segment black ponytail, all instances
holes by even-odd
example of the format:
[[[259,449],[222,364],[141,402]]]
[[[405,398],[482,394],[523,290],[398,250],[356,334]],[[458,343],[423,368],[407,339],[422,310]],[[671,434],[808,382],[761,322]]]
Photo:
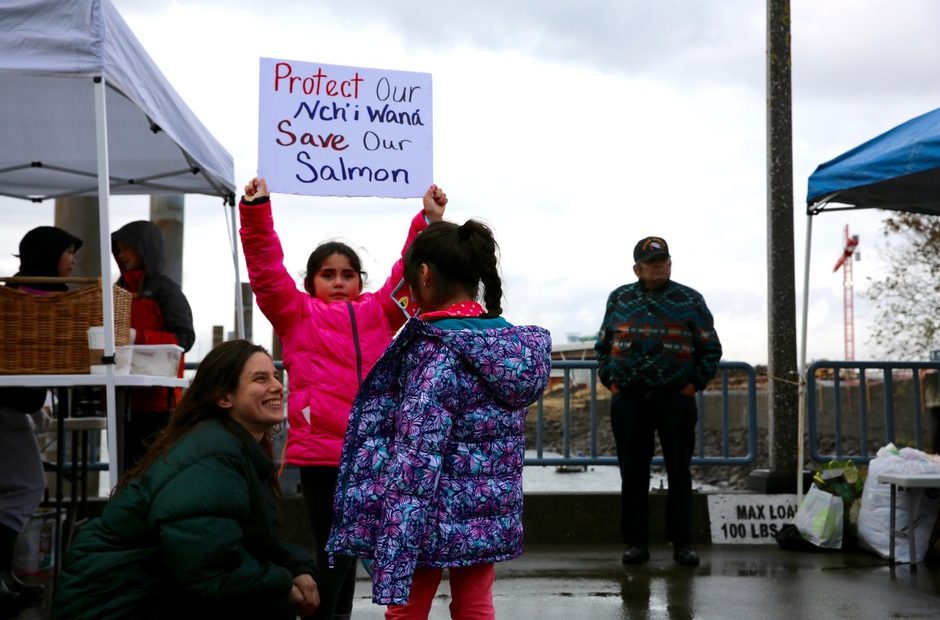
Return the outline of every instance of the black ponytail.
[[[490,228],[478,221],[470,219],[462,225],[444,221],[434,222],[415,239],[405,256],[405,277],[412,289],[420,287],[419,276],[420,266],[423,262],[428,265],[435,277],[435,301],[447,299],[454,295],[459,286],[471,297],[478,300],[481,281],[484,287],[483,302],[487,311],[485,316],[490,317],[500,316],[502,312],[501,303],[502,294],[501,281],[498,271],[498,246]]]

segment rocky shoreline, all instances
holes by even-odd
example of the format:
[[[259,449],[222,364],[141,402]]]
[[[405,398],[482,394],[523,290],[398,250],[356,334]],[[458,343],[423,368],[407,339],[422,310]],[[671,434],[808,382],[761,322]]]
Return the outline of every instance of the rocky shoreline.
[[[692,466],[693,479],[702,484],[725,489],[745,489],[747,476],[752,470],[770,468],[770,458],[766,428],[758,431],[756,458],[748,465],[722,466]],[[571,414],[569,423],[571,454],[590,454],[591,439],[590,431],[589,394],[586,389],[572,392],[569,396]],[[546,395],[543,402],[543,412],[542,447],[544,451],[562,453],[564,444],[563,427],[563,394],[557,390]],[[609,400],[599,398],[597,402],[597,450],[599,455],[616,456],[616,450],[609,418]],[[736,457],[745,457],[748,453],[747,429],[731,429],[728,439],[728,455]],[[704,455],[713,456],[722,454],[722,439],[720,430],[707,429],[704,434]],[[532,450],[536,448],[537,415],[534,404],[526,419],[526,448]],[[843,442],[843,450],[848,453],[855,453],[859,442],[847,438]],[[834,438],[821,438],[821,445],[824,452],[834,452]],[[807,458],[807,467],[813,470],[813,462]],[[878,447],[871,444],[870,450],[873,455]],[[654,468],[654,473],[658,469],[665,475],[664,468]],[[656,455],[661,455],[657,441]],[[697,445],[696,454],[700,451]]]

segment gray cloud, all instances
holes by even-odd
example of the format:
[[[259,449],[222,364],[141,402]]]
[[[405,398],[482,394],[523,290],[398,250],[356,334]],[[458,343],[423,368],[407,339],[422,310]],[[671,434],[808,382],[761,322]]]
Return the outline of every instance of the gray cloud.
[[[588,0],[583,2],[524,0],[508,3],[483,0],[474,3],[366,0],[353,0],[333,7],[335,18],[346,23],[379,23],[395,29],[409,44],[431,48],[471,45],[496,51],[517,50],[557,61],[588,65],[600,70],[699,84],[712,81],[763,89],[766,49],[766,3],[749,0],[659,0]],[[797,2],[792,4],[792,49],[794,72],[809,95],[846,97],[938,94],[940,88],[932,78],[940,69],[940,39],[934,30],[940,21],[940,3],[924,0],[868,0],[864,2]]]
[[[552,60],[590,65],[600,70],[636,74],[678,71],[690,75],[706,74],[732,76],[747,60],[749,44],[745,25],[751,22],[755,9],[761,14],[761,5],[743,1],[712,0],[703,2],[650,2],[639,0],[569,2],[529,0],[507,3],[488,0],[470,3],[429,3],[412,0],[390,3],[379,0],[355,0],[334,11],[337,19],[353,22],[381,22],[395,29],[411,44],[430,48],[469,45],[497,51],[518,50]]]
[[[766,46],[766,3],[753,0],[533,0],[464,2],[411,0],[351,0],[314,5],[317,12],[326,11],[333,24],[313,21],[310,0],[270,0],[266,9],[286,20],[312,20],[311,36],[316,37],[317,28],[381,26],[392,30],[410,46],[434,50],[468,46],[499,52],[517,51],[554,61],[582,65],[603,71],[699,86],[709,82],[760,90],[764,89]],[[932,78],[940,73],[940,37],[936,37],[936,26],[940,21],[940,4],[931,0],[833,0],[825,2],[793,2],[791,6],[794,96],[856,101],[859,97],[938,96],[940,85]],[[257,0],[202,0],[201,4],[223,10],[259,10]],[[135,0],[115,0],[121,11],[154,12],[162,10],[162,5]]]
[[[676,264],[685,271],[679,279],[700,289],[711,304],[730,355],[758,362],[765,355],[766,303],[764,272],[764,104],[766,3],[758,0],[588,0],[580,3],[527,0],[499,3],[488,0],[473,3],[359,0],[326,3],[307,0],[193,0],[185,5],[209,7],[204,13],[246,12],[245,32],[206,35],[232,49],[252,35],[252,20],[303,28],[315,53],[318,36],[329,30],[351,37],[330,50],[335,62],[370,44],[352,40],[357,32],[391,32],[406,50],[444,52],[456,49],[523,55],[557,62],[571,76],[571,68],[626,79],[584,80],[612,90],[585,94],[609,102],[627,99],[622,117],[602,108],[614,127],[632,138],[619,153],[612,150],[603,157],[622,160],[622,176],[607,175],[616,184],[609,197],[631,213],[629,240],[656,222],[640,204],[652,204],[675,229],[664,232],[677,248],[690,248],[703,229],[709,250]],[[821,162],[914,115],[936,107],[939,93],[940,37],[936,37],[940,3],[921,0],[828,0],[792,2],[793,28],[794,168],[797,281],[802,269],[802,202],[809,173]],[[596,331],[607,292],[630,275],[627,265],[608,268],[622,258],[598,259],[596,247],[575,271],[561,262],[535,263],[511,250],[524,244],[509,231],[525,223],[489,212],[501,226],[499,238],[506,245],[507,309],[512,320],[542,323],[559,335]],[[521,167],[525,190],[538,199],[539,230],[560,230],[579,239],[609,239],[616,232],[606,223],[585,232],[577,217],[595,205],[578,205],[599,169],[580,166],[570,150],[563,150],[550,169],[583,179],[584,191],[566,190],[560,175],[530,166]],[[820,351],[841,351],[841,296],[831,266],[847,217],[816,217],[813,286],[832,281],[837,293],[811,295],[812,357]],[[479,189],[460,156],[469,150],[467,136],[441,123],[436,129],[441,143],[439,169],[449,171],[448,187],[454,197],[454,213],[487,215],[483,205],[512,195],[503,175],[490,171],[489,183]],[[166,12],[166,5],[138,0],[114,0],[121,12],[137,17]],[[531,133],[509,135],[504,160],[532,158]],[[638,106],[644,83],[657,85],[646,97],[677,93],[684,101]],[[506,95],[512,103],[551,96],[543,84]],[[435,68],[436,81],[481,79],[446,66]],[[356,232],[354,240],[375,251],[382,246],[350,223],[337,228]],[[861,214],[852,213],[853,231],[861,231],[867,245],[876,224],[860,226]],[[276,49],[277,41],[255,40],[251,49]],[[656,169],[674,169],[675,181],[663,182]],[[464,100],[442,104],[440,119]],[[858,316],[859,349],[863,343],[863,316]],[[659,200],[651,203],[647,189],[655,185]],[[718,276],[728,283],[726,289],[710,283]],[[560,118],[556,127],[570,131],[571,124]],[[291,243],[308,250],[309,238]],[[657,127],[649,136],[640,130],[644,125]],[[571,212],[571,223],[557,224]],[[587,273],[596,281],[580,283]],[[289,262],[302,265],[305,255]]]

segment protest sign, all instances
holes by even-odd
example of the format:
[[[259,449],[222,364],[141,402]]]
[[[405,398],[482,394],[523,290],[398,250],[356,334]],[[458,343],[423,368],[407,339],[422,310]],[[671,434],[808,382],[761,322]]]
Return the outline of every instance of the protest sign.
[[[261,58],[260,72],[259,143],[259,175],[265,178],[271,192],[327,196],[421,197],[432,182],[432,95],[430,74],[351,67],[299,61]]]

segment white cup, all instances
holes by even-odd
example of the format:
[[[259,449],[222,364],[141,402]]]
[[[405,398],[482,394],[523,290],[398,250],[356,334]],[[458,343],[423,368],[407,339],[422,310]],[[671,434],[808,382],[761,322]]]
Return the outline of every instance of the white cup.
[[[93,326],[88,328],[87,333],[89,349],[104,349],[104,326]],[[133,328],[129,328],[129,344],[134,344],[136,336],[136,330]]]
[[[93,326],[88,328],[87,333],[89,349],[104,349],[104,326]]]

